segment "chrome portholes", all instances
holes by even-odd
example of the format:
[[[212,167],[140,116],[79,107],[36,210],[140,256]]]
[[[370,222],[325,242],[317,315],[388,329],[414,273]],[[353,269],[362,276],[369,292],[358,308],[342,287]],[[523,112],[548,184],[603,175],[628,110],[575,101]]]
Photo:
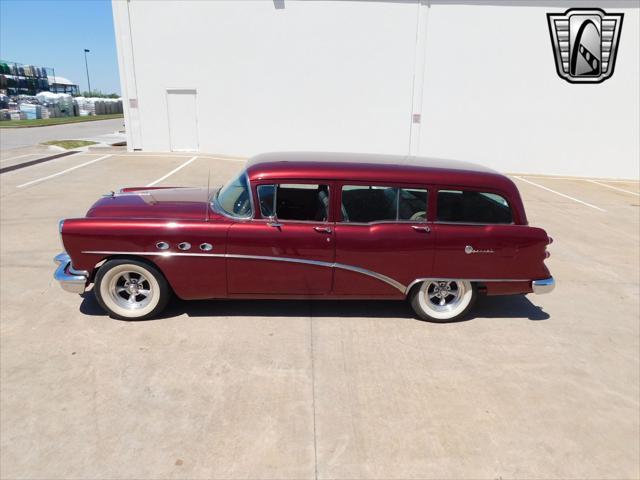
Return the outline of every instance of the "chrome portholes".
[[[210,251],[213,249],[213,245],[209,243],[203,243],[198,247],[203,251]]]
[[[178,249],[184,251],[191,249],[191,244],[187,242],[182,242],[178,244]]]
[[[160,250],[165,250],[169,249],[169,245],[167,242],[161,241],[156,243],[156,248]]]

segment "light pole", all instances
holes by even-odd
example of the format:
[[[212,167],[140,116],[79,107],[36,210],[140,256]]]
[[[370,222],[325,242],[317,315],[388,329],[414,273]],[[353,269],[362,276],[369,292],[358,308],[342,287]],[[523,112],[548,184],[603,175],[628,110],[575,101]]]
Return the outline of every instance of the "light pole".
[[[84,49],[84,53],[85,61],[86,72],[87,78],[89,95],[91,95],[91,90],[89,74],[87,58],[87,53],[91,51],[88,49]]]

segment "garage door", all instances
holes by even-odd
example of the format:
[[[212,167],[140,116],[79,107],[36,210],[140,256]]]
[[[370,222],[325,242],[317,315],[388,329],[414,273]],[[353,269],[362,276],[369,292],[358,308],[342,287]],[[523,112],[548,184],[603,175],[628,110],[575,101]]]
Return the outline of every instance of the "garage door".
[[[197,92],[195,89],[167,89],[167,95],[168,115],[171,151],[197,151],[199,147],[198,139],[197,116],[196,106]]]

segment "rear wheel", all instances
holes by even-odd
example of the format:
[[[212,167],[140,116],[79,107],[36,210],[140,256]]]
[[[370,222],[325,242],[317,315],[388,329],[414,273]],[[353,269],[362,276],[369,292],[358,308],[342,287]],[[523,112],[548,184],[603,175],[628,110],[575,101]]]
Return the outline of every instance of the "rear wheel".
[[[441,280],[429,280],[422,283],[419,287],[414,288],[411,294],[410,302],[412,307],[418,316],[424,320],[435,322],[449,322],[457,320],[463,317],[471,308],[476,300],[477,294],[476,288],[471,282],[464,280],[455,280],[451,281]]]
[[[171,291],[168,284],[162,274],[153,266],[136,260],[120,259],[107,261],[97,272],[94,289],[96,298],[101,307],[113,318],[129,320],[140,320],[150,318],[158,314],[166,307],[171,295]]]

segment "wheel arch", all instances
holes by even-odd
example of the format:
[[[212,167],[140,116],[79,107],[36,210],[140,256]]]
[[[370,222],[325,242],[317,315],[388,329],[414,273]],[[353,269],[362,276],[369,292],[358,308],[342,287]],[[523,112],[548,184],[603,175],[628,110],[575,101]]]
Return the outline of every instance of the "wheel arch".
[[[410,299],[415,290],[420,288],[420,287],[425,281],[440,280],[434,277],[435,278],[423,278],[417,279],[410,283],[407,287],[405,293],[405,298]],[[475,288],[478,293],[483,293],[486,291],[486,287],[484,283],[477,281],[469,280],[473,288]],[[454,279],[457,280],[465,280],[463,279]]]
[[[103,265],[112,260],[133,260],[150,266],[156,269],[163,277],[169,286],[172,292],[175,296],[175,291],[171,282],[167,275],[159,265],[151,260],[143,256],[127,254],[115,254],[113,255],[109,255],[104,257],[96,263],[94,267],[90,273],[89,282],[93,283],[99,270]]]

